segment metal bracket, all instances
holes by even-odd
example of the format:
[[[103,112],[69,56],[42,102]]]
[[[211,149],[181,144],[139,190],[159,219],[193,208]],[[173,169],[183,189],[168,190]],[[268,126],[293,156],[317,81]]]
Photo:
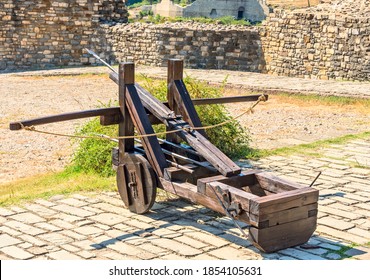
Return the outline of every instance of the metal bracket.
[[[248,238],[248,236],[238,223],[236,222],[235,217],[239,214],[237,209],[239,208],[239,212],[240,210],[241,212],[239,204],[235,202],[231,202],[230,192],[227,192],[226,197],[228,198],[229,202],[230,203],[226,206],[218,195],[216,191],[212,185],[209,185],[210,189],[211,188],[220,204],[224,210],[226,215],[232,220],[235,225],[240,231],[245,238]],[[217,186],[217,190],[225,200],[225,193],[222,193],[221,187]],[[237,208],[233,209],[229,206],[233,206]],[[235,204],[235,203],[238,205],[237,207]]]

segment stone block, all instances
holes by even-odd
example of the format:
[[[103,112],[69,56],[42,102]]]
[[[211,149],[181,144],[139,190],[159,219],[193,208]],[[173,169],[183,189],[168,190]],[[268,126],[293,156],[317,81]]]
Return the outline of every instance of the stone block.
[[[48,257],[54,260],[81,260],[82,258],[76,255],[64,250],[60,250],[60,251],[53,252],[48,254]]]
[[[45,231],[41,229],[16,221],[8,221],[10,222],[6,222],[5,225],[11,228],[26,234],[32,235],[33,236],[45,233]]]
[[[22,241],[7,234],[0,234],[0,248],[9,246],[14,245],[21,243],[22,243]]]
[[[25,260],[30,259],[34,257],[34,255],[22,249],[15,246],[11,246],[0,249],[0,251],[9,256],[12,258],[19,260]]]
[[[127,218],[121,215],[116,214],[112,213],[103,213],[98,215],[89,217],[89,219],[102,224],[111,226],[122,222],[126,220],[127,220]]]

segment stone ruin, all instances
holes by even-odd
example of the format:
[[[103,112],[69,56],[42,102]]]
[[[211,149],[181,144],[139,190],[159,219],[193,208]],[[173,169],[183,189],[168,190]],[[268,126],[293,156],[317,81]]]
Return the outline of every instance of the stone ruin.
[[[127,22],[127,12],[124,0],[66,0],[29,0],[25,1],[11,0],[0,0],[0,70],[7,71],[24,69],[81,65],[96,62],[85,54],[82,48],[94,45],[98,48],[106,46],[100,46],[100,38],[95,36],[100,25],[107,22],[114,23],[120,23]]]
[[[198,23],[167,23],[161,24],[135,23],[127,24],[127,11],[123,0],[69,0],[43,1],[30,0],[26,1],[0,0],[0,17],[2,21],[0,27],[0,71],[8,71],[83,65],[97,65],[96,60],[83,51],[85,47],[91,48],[111,63],[129,60],[150,65],[163,66],[166,59],[173,58],[183,59],[187,67],[210,69],[223,69],[249,71],[289,76],[319,79],[338,79],[364,81],[370,81],[370,0],[326,0],[314,7],[298,9],[275,9],[260,26],[225,26],[218,24],[210,25]]]

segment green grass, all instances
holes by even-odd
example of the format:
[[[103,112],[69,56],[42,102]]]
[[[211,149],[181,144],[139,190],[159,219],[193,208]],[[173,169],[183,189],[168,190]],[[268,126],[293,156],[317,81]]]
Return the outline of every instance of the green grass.
[[[366,99],[350,97],[332,96],[326,96],[311,94],[308,95],[304,94],[299,94],[293,93],[295,94],[287,93],[279,93],[278,96],[286,99],[287,101],[291,100],[296,101],[300,101],[307,104],[312,103],[318,103],[321,105],[336,105],[343,106],[354,105],[358,106],[359,105],[366,108],[370,109],[370,99]]]
[[[329,147],[332,145],[338,145],[347,143],[350,141],[360,139],[368,139],[370,136],[370,132],[364,132],[357,134],[352,134],[330,139],[316,141],[308,144],[301,144],[299,145],[280,148],[270,150],[256,149],[252,150],[250,154],[246,157],[257,160],[265,157],[274,156],[286,156],[294,154],[307,155],[307,156],[318,157],[322,156],[319,150],[323,148]]]
[[[349,250],[358,246],[358,244],[354,244],[354,243],[348,246],[341,246],[341,249],[337,250],[328,250],[328,252],[323,256],[328,257],[326,256],[332,253],[340,255],[341,259],[345,259],[349,257],[349,256],[344,253],[347,252]]]
[[[143,22],[150,23],[159,24],[167,22],[195,22],[205,24],[210,24],[231,25],[235,25],[248,26],[252,25],[250,21],[244,19],[238,20],[231,16],[226,16],[218,18],[195,17],[187,18],[189,17],[165,17],[158,15],[153,15],[150,13],[145,13],[141,12],[139,19],[130,19],[129,22]],[[260,21],[254,24],[259,26]]]
[[[20,204],[24,202],[42,198],[47,199],[54,195],[63,194],[69,194],[79,192],[90,192],[111,191],[116,190],[115,181],[115,177],[102,177],[95,174],[75,172],[69,169],[58,173],[52,173],[43,175],[39,175],[20,180],[10,183],[0,185],[0,206],[4,206]]]

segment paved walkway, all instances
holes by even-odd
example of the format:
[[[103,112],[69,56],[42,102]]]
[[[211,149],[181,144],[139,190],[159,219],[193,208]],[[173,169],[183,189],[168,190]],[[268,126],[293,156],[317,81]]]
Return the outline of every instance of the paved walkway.
[[[240,259],[244,260],[269,259],[289,260],[294,259],[314,260],[333,259],[370,259],[370,139],[352,141],[344,145],[335,145],[318,151],[321,155],[318,159],[299,155],[285,157],[275,156],[251,163],[256,166],[274,171],[277,175],[308,185],[320,170],[323,174],[314,186],[320,190],[318,229],[307,245],[283,250],[270,254],[261,253],[243,238],[228,218],[222,217],[203,207],[178,200],[156,203],[151,212],[146,215],[135,215],[124,209],[117,193],[109,193],[82,195],[76,194],[69,197],[57,196],[47,200],[41,199],[19,207],[0,208],[0,259],[145,259],[208,259]],[[355,246],[350,249],[345,246]]]
[[[297,92],[324,95],[347,96],[351,97],[370,98],[370,82],[357,82],[328,80],[320,80],[308,79],[289,77],[275,76],[264,74],[248,72],[221,70],[184,69],[186,74],[213,84],[221,84],[227,76],[227,85],[231,85],[235,88],[240,88],[244,90],[269,93],[293,93]],[[77,75],[85,73],[109,73],[109,69],[105,67],[87,67],[83,68],[72,68],[24,72],[5,74],[0,75]],[[152,77],[161,78],[166,79],[167,73],[167,69],[163,67],[159,67],[143,66],[137,66],[136,72]]]
[[[320,191],[318,225],[317,230],[306,246],[299,246],[270,254],[261,253],[242,237],[229,219],[222,217],[203,207],[178,200],[156,203],[151,212],[146,215],[135,215],[124,209],[117,193],[90,194],[86,195],[76,194],[69,197],[57,196],[47,200],[38,200],[18,207],[0,208],[0,259],[208,259],[343,259],[350,258],[370,260],[370,139],[352,141],[345,145],[335,145],[319,151],[321,157],[313,158],[302,155],[297,155],[286,157],[272,157],[251,163],[255,166],[270,170],[278,175],[308,185],[320,170],[324,172],[315,185]],[[253,73],[211,70],[185,70],[188,74],[211,83],[219,83],[229,74],[228,83],[232,83],[242,88],[268,92],[305,92],[346,96],[370,97],[370,83],[309,80],[295,78],[279,77]],[[5,74],[1,75],[57,75],[61,74],[70,75],[85,73],[107,73],[107,68],[95,67]],[[140,67],[137,72],[161,78],[166,76],[166,69],[155,67]],[[355,247],[350,250],[347,246]]]

